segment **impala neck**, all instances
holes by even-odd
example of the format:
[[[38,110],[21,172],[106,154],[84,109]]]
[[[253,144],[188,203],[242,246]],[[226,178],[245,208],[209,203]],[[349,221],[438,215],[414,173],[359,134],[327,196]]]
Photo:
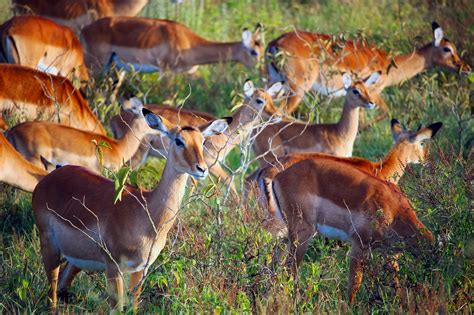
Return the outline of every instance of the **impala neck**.
[[[359,107],[352,107],[349,103],[347,96],[345,102],[343,109],[342,115],[340,120],[337,124],[337,128],[339,136],[344,139],[344,143],[351,143],[353,144],[357,135],[359,122]]]
[[[188,52],[184,54],[186,54],[184,59],[191,59],[194,65],[215,63],[219,62],[236,61],[241,61],[242,50],[245,49],[242,42],[233,42],[225,43],[206,41],[204,41],[198,45]]]
[[[175,170],[175,162],[172,154],[168,154],[167,160],[161,179],[156,188],[149,193],[148,206],[151,218],[158,230],[158,233],[166,235],[169,230],[172,226],[177,217],[178,213],[185,191],[186,183],[189,175]]]
[[[389,74],[390,81],[389,85],[395,85],[410,79],[416,75],[423,71],[427,68],[431,66],[428,61],[430,58],[432,48],[432,44],[429,44],[409,54],[396,56],[394,59],[396,67],[391,67]]]
[[[232,146],[236,145],[241,142],[237,139],[242,139],[246,137],[252,130],[255,124],[258,113],[254,108],[247,104],[244,104],[236,111],[232,117],[233,119],[227,130],[224,134],[229,135],[228,141]]]
[[[117,140],[118,147],[121,153],[124,160],[127,161],[135,154],[144,138],[149,133],[150,129],[146,124],[143,117],[136,117],[132,122],[130,128],[126,131],[121,139]]]
[[[399,180],[404,173],[407,165],[406,160],[401,155],[400,157],[399,146],[401,144],[397,144],[385,157],[381,164],[380,177],[392,183],[397,184]]]
[[[113,4],[115,15],[120,16],[136,16],[144,7],[148,2],[148,0],[113,0]]]

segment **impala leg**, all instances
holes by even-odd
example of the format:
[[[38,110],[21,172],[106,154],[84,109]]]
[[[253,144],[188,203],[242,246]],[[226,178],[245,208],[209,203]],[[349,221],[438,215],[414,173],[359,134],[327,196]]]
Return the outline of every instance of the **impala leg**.
[[[144,276],[144,270],[142,270],[137,272],[131,273],[130,277],[129,286],[129,291],[133,293],[133,312],[137,314],[138,307],[139,297],[141,293],[142,287],[141,279],[142,280]]]
[[[296,278],[298,267],[303,259],[310,241],[311,241],[315,232],[315,228],[314,225],[310,224],[305,221],[299,223],[295,229],[290,229],[289,236],[289,253],[290,263],[293,272]]]
[[[393,275],[393,280],[395,291],[397,296],[400,296],[401,292],[399,273],[400,268],[398,262],[398,258],[400,257],[400,253],[396,254],[390,255],[386,258],[387,260],[387,264],[388,268],[392,271]]]
[[[40,241],[41,245],[41,253],[43,258],[43,262],[47,277],[50,285],[48,302],[49,306],[54,313],[57,306],[57,289],[58,281],[60,266],[60,254],[59,249],[54,246],[52,241],[47,236],[43,236]]]
[[[7,130],[9,127],[5,120],[4,119],[3,114],[0,114],[0,129],[3,130]]]
[[[109,303],[111,310],[115,310],[121,312],[123,307],[123,294],[124,292],[123,279],[121,274],[117,268],[112,262],[107,267],[107,272],[106,270],[107,278],[107,284],[109,295]]]
[[[69,294],[68,292],[68,288],[71,284],[76,275],[81,271],[81,269],[68,262],[66,262],[64,266],[59,275],[58,296],[59,298],[67,303],[68,303]]]
[[[350,255],[350,264],[349,275],[348,288],[349,304],[353,304],[356,295],[361,286],[363,275],[363,270],[366,259],[366,255],[365,251],[361,249],[358,245],[353,244]]]

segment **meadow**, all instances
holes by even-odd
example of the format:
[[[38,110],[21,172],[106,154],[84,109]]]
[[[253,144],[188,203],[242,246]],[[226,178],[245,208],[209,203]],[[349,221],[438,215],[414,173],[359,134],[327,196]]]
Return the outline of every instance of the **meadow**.
[[[189,189],[175,226],[168,235],[167,245],[151,269],[141,294],[140,312],[147,313],[321,313],[469,313],[473,312],[474,241],[473,206],[474,76],[466,77],[433,68],[398,86],[384,89],[383,96],[390,108],[390,117],[358,134],[353,154],[373,160],[381,159],[393,144],[390,129],[390,118],[395,117],[411,130],[440,120],[444,126],[430,143],[430,154],[427,164],[410,167],[400,182],[400,187],[413,203],[419,217],[435,235],[436,241],[433,246],[420,249],[419,255],[405,254],[400,259],[401,294],[396,296],[391,274],[384,265],[384,252],[373,251],[362,286],[354,305],[348,306],[346,295],[349,245],[319,237],[311,243],[296,281],[284,266],[272,262],[276,251],[284,252],[285,243],[274,238],[260,226],[265,214],[253,198],[244,204],[227,195],[223,184],[209,178],[193,190]],[[225,41],[239,40],[244,26],[252,30],[259,21],[265,26],[265,43],[285,32],[295,28],[347,37],[364,37],[367,41],[394,53],[406,53],[432,40],[431,21],[436,20],[470,65],[474,65],[474,2],[466,0],[453,1],[417,0],[408,1],[346,0],[291,1],[285,0],[242,1],[186,0],[179,5],[165,0],[151,0],[142,12],[142,16],[178,20],[206,38]],[[0,190],[0,313],[46,312],[48,285],[41,261],[38,233],[32,212],[31,195],[2,184]],[[258,86],[264,87],[261,68],[248,69],[239,64],[215,64],[201,67],[193,77],[182,74],[129,74],[119,92],[122,97],[136,95],[148,103],[167,104],[209,112],[217,116],[228,116],[233,108],[242,101],[243,83],[250,78]],[[105,274],[83,272],[74,280],[70,304],[60,304],[59,312],[108,312]],[[111,117],[119,111],[120,102],[111,100],[112,79],[99,75],[87,90],[88,101],[106,125]],[[339,118],[343,100],[309,95],[299,114],[301,119],[322,122],[334,122]],[[158,181],[164,164],[163,160],[151,159],[142,167],[133,171],[129,181],[149,189]],[[226,165],[234,175],[237,188],[240,192],[244,176],[257,168],[256,162],[243,169],[240,164],[252,158],[237,148],[227,158]],[[11,16],[8,0],[0,0],[0,17],[3,21]],[[370,118],[376,115],[376,110],[365,114]],[[127,303],[126,312],[132,312],[131,304]]]

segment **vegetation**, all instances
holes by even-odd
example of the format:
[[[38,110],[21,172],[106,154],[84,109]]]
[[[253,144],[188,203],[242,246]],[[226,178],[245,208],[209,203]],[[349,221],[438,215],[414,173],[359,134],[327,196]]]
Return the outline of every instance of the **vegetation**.
[[[145,282],[140,311],[148,313],[241,312],[349,312],[359,313],[430,312],[472,312],[474,245],[473,190],[473,161],[474,125],[472,119],[473,76],[467,78],[434,69],[398,86],[386,89],[383,94],[391,108],[391,115],[411,128],[437,121],[443,121],[443,128],[430,145],[431,156],[427,165],[411,167],[399,184],[413,203],[420,218],[436,236],[435,247],[422,249],[419,255],[405,254],[400,259],[401,295],[396,296],[390,274],[383,264],[384,253],[374,252],[355,305],[348,306],[346,296],[348,265],[348,245],[318,237],[310,246],[297,280],[292,278],[288,270],[272,261],[276,251],[284,255],[285,244],[273,239],[260,225],[264,214],[253,199],[243,206],[231,198],[224,200],[225,189],[210,178],[189,194],[183,205],[178,223],[168,236],[168,242]],[[141,15],[181,21],[206,38],[221,40],[238,40],[243,27],[253,28],[258,21],[264,23],[267,42],[285,31],[297,28],[348,36],[364,36],[371,42],[393,52],[407,52],[431,39],[431,20],[438,20],[447,37],[465,52],[465,59],[472,65],[474,25],[472,21],[474,2],[466,0],[452,1],[420,0],[405,1],[347,0],[290,1],[285,0],[243,1],[206,1],[188,0],[179,5],[166,0],[151,0]],[[38,233],[32,212],[30,195],[2,185],[0,194],[0,312],[45,312],[48,286],[41,260]],[[201,67],[196,76],[159,74],[129,75],[119,92],[121,96],[136,95],[151,103],[167,103],[210,112],[218,116],[227,116],[240,100],[244,81],[250,77],[258,86],[263,86],[260,71],[235,64],[219,64]],[[71,289],[73,296],[69,304],[60,304],[60,312],[108,312],[104,273],[82,273],[76,279]],[[356,141],[354,155],[376,160],[381,158],[393,144],[387,119],[360,134]],[[101,77],[88,91],[90,103],[106,123],[119,109],[119,103],[110,101],[111,80]],[[342,99],[325,99],[311,96],[302,114],[322,122],[332,122],[340,116]],[[149,188],[159,179],[163,161],[153,159],[131,176],[133,182]],[[234,150],[227,160],[228,167],[235,170],[239,168],[241,157],[239,150]],[[7,0],[0,0],[1,18],[9,18]],[[243,172],[237,172],[235,181],[239,190]]]

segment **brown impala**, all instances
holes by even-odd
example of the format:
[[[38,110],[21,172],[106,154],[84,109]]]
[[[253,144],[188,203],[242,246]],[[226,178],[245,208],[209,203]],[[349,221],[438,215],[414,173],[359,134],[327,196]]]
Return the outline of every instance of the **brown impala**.
[[[345,94],[341,74],[347,72],[356,74],[361,78],[367,77],[375,71],[381,71],[382,77],[373,89],[378,95],[385,87],[398,84],[413,77],[424,70],[436,66],[457,72],[469,73],[472,69],[458,56],[455,45],[444,37],[442,29],[436,22],[432,22],[433,40],[422,47],[404,55],[392,55],[373,46],[358,42],[348,41],[341,43],[333,41],[330,35],[300,31],[287,33],[269,43],[266,51],[270,61],[268,65],[268,74],[272,81],[285,81],[290,89],[290,95],[284,105],[288,112],[293,112],[297,107],[306,92],[313,90],[323,94],[337,96]],[[377,97],[376,101],[383,112],[376,120],[383,118],[388,113],[388,108],[381,98]]]
[[[90,69],[97,69],[107,65],[112,59],[119,68],[130,69],[131,65],[136,70],[143,72],[151,72],[165,70],[170,70],[174,72],[186,72],[191,73],[197,70],[198,65],[229,61],[236,61],[250,67],[262,56],[263,50],[260,41],[260,24],[253,33],[248,30],[243,31],[241,41],[233,42],[217,42],[204,39],[185,26],[175,21],[136,17],[108,17],[99,20],[84,28],[81,35],[86,54],[86,62]]]
[[[434,236],[417,217],[413,207],[397,186],[375,177],[345,163],[329,158],[320,158],[299,161],[276,175],[270,185],[269,194],[272,204],[276,205],[279,216],[284,217],[288,227],[290,261],[296,276],[297,264],[301,263],[307,248],[314,235],[318,233],[326,237],[351,242],[350,265],[348,287],[349,302],[353,303],[357,292],[361,285],[364,265],[371,250],[378,247],[389,247],[393,242],[406,241],[408,245],[417,245],[418,241],[425,239],[432,241]]]
[[[34,16],[18,16],[10,19],[0,26],[0,31],[1,41],[0,62],[3,62],[21,65],[47,72],[53,74],[57,74],[71,79],[76,78],[82,81],[88,81],[89,78],[87,69],[84,63],[83,52],[80,42],[73,31],[50,20],[42,17]]]
[[[91,23],[97,19],[107,16],[135,16],[143,9],[149,0],[53,0],[11,0],[17,12],[26,12],[26,14],[33,14],[45,16],[54,20],[58,23],[68,26],[77,31],[81,29],[82,27]]]
[[[164,133],[171,141],[166,163],[161,179],[156,188],[151,191],[143,191],[127,185],[120,201],[114,204],[115,187],[114,182],[95,174],[80,166],[65,166],[56,170],[43,179],[34,191],[32,203],[39,232],[42,258],[50,286],[49,298],[51,309],[55,310],[57,302],[57,289],[61,257],[67,259],[69,267],[73,266],[88,270],[105,270],[110,294],[110,307],[120,311],[122,307],[124,286],[123,273],[131,273],[129,287],[134,294],[134,309],[137,305],[142,283],[151,265],[156,259],[165,245],[167,234],[176,220],[189,174],[197,179],[203,179],[208,175],[207,165],[203,156],[203,145],[205,138],[223,132],[228,126],[225,120],[215,120],[199,127],[175,127],[166,120],[145,109],[143,113],[150,127]]]
[[[105,130],[99,120],[94,114],[86,101],[79,91],[73,85],[70,81],[63,77],[53,75],[26,67],[16,65],[0,64],[0,114],[17,118],[21,121],[42,120],[52,121],[83,130],[93,131],[94,133],[106,134]],[[3,126],[7,125],[3,122]]]

